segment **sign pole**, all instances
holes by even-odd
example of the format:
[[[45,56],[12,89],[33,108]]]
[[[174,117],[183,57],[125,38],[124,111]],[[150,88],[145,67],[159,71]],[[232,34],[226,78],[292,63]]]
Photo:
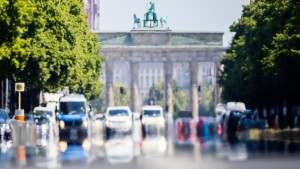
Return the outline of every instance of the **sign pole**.
[[[18,109],[20,112],[21,108],[21,92],[19,90],[18,95],[19,100],[18,98],[19,102],[18,105]]]
[[[25,88],[25,84],[23,83],[16,83],[15,86],[15,91],[18,92],[18,110],[15,110],[15,119],[20,121],[24,121],[24,111],[25,110],[21,109],[21,92],[23,92]]]

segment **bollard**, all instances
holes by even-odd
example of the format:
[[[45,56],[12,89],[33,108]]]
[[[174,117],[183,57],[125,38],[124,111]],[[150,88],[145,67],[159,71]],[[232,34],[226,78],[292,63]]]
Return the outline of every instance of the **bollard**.
[[[16,120],[24,122],[24,109],[19,109],[21,110],[16,110],[15,113],[15,120]]]
[[[17,146],[19,147],[15,147],[14,152],[14,157],[16,161],[16,164],[21,168],[23,168],[26,164],[27,163],[26,160],[26,147],[24,146]]]

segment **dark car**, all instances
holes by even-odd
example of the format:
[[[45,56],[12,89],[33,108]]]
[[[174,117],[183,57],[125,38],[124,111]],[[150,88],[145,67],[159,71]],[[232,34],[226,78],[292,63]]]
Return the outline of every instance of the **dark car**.
[[[0,131],[1,129],[0,135],[0,139],[10,140],[10,131],[11,133],[10,119],[6,110],[4,109],[0,109]]]
[[[232,112],[231,110],[227,119],[227,135],[233,135],[237,132],[242,130],[242,124],[241,126],[242,121],[244,118],[244,112],[240,111],[239,111],[232,110]]]

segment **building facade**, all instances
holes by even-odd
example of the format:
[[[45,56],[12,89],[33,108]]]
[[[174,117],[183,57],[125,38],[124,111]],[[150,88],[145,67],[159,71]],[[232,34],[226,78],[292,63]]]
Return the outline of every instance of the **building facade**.
[[[99,31],[100,27],[100,0],[84,0],[84,10],[88,15],[88,23],[90,30],[95,31]]]
[[[221,58],[225,51],[222,42],[223,32],[174,32],[167,28],[140,28],[134,29],[129,32],[101,32],[97,34],[100,36],[100,42],[102,46],[101,53],[105,58],[105,71],[103,76],[106,86],[106,100],[107,106],[114,106],[113,95],[114,95],[112,87],[117,83],[127,84],[130,88],[131,100],[131,109],[138,113],[145,97],[148,93],[151,86],[164,81],[165,89],[165,110],[172,113],[173,99],[173,95],[172,90],[173,80],[177,81],[179,87],[190,92],[189,100],[190,104],[190,109],[196,115],[198,111],[198,85],[205,80],[210,81],[216,86],[215,89],[216,102],[219,102],[219,93],[218,86],[216,82],[218,75]]]

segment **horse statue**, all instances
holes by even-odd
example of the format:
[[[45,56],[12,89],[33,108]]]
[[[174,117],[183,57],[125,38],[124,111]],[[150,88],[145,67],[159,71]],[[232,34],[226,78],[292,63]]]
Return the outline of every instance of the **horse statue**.
[[[163,16],[165,17],[161,17],[160,20],[160,24],[162,28],[166,27],[164,26],[167,25],[167,16]]]
[[[156,16],[155,9],[155,5],[153,1],[151,1],[147,3],[147,7],[148,11],[149,12],[145,13],[144,18],[144,27],[157,27],[158,25],[157,14]]]
[[[136,28],[136,25],[139,29],[141,25],[140,24],[140,18],[137,17],[135,13],[134,16],[134,28]]]

